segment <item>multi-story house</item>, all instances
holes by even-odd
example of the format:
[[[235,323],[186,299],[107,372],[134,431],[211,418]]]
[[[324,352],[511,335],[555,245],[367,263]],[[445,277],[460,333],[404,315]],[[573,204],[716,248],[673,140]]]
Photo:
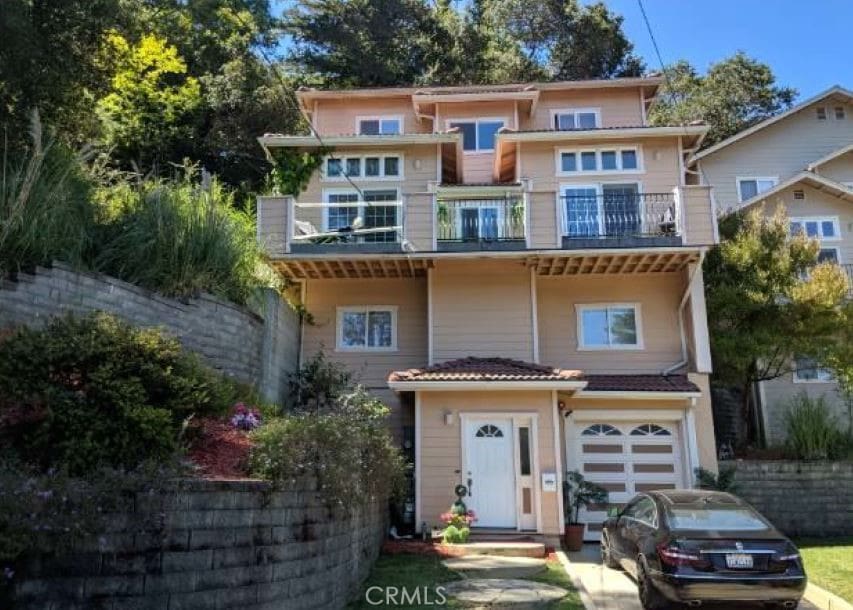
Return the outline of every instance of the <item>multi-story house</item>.
[[[704,125],[653,127],[645,119],[662,79],[644,78],[489,86],[363,89],[339,91],[299,90],[298,99],[330,153],[303,194],[259,198],[259,237],[281,272],[299,285],[299,298],[313,319],[302,328],[301,353],[306,360],[319,350],[358,373],[362,382],[392,408],[395,432],[414,446],[415,471],[411,521],[433,527],[455,499],[454,488],[461,483],[468,488],[467,504],[477,515],[475,526],[496,531],[527,531],[555,537],[564,530],[562,485],[566,471],[578,471],[609,490],[611,504],[624,504],[636,491],[691,486],[695,467],[717,468],[707,374],[711,371],[701,265],[705,250],[717,240],[709,187],[685,185],[684,163],[706,132]],[[260,139],[263,146],[316,150],[320,142],[313,136],[268,134]],[[589,539],[596,539],[606,507],[597,505],[587,514]]]
[[[723,214],[736,210],[758,208],[771,216],[780,205],[786,208],[792,232],[802,232],[820,240],[819,260],[838,263],[845,268],[849,279],[853,279],[853,136],[853,92],[840,86],[835,86],[777,116],[759,123],[694,155],[689,162],[694,176],[700,184],[711,185],[716,207]],[[840,420],[848,418],[846,404],[828,370],[805,356],[792,355],[790,374],[757,384],[760,419],[757,423],[763,427],[765,439],[771,444],[781,444],[786,438],[785,415],[790,398],[802,391],[813,398],[823,395]]]

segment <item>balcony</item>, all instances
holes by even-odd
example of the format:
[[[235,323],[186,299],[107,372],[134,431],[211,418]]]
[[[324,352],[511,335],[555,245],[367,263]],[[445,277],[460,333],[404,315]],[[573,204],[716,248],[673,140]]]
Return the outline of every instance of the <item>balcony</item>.
[[[436,244],[438,251],[466,251],[523,250],[526,246],[526,214],[524,198],[518,197],[447,199],[438,199],[436,203]]]
[[[559,201],[562,217],[562,248],[567,249],[630,247],[662,247],[682,245],[682,235],[678,201],[673,193],[638,193],[635,188],[616,188],[611,191],[585,187],[572,187],[565,190]]]
[[[334,201],[319,203],[292,203],[292,211],[289,217],[287,240],[292,253],[392,253],[401,251],[404,238],[404,205],[400,200],[358,200],[355,195],[345,195]]]

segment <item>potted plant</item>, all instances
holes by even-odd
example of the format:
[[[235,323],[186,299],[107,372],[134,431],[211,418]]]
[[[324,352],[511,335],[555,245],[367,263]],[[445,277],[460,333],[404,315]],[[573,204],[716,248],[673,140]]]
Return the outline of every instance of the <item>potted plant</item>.
[[[608,493],[604,488],[585,480],[584,476],[576,471],[566,472],[566,478],[563,485],[565,521],[564,543],[569,551],[580,551],[583,544],[583,536],[585,525],[579,522],[579,512],[581,507],[587,508],[592,504],[606,504],[608,500]]]

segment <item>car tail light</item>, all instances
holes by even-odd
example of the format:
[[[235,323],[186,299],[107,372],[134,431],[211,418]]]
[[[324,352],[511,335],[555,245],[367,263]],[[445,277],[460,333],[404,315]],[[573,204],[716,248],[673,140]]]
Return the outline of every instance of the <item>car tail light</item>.
[[[657,552],[662,562],[671,566],[686,566],[701,562],[703,562],[699,555],[692,553],[671,545],[668,543],[664,543],[657,546]]]

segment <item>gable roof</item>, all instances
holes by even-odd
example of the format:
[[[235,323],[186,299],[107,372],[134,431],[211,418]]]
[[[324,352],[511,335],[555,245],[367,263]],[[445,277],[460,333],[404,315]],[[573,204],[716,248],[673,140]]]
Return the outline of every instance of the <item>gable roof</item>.
[[[813,172],[816,171],[819,166],[823,165],[848,153],[853,151],[853,143],[840,148],[817,160],[809,164],[806,169]]]
[[[836,85],[792,107],[786,111],[760,122],[725,139],[704,150],[698,152],[689,159],[689,163],[691,164],[700,159],[717,152],[722,149],[734,143],[768,127],[818,102],[835,95],[847,98],[849,100],[853,100],[853,91],[846,89],[840,85]]]
[[[764,200],[790,187],[800,183],[804,183],[817,189],[823,191],[827,191],[846,201],[853,202],[853,188],[848,187],[843,184],[830,179],[810,171],[803,171],[767,190],[760,193],[739,205],[737,209],[744,209]]]

